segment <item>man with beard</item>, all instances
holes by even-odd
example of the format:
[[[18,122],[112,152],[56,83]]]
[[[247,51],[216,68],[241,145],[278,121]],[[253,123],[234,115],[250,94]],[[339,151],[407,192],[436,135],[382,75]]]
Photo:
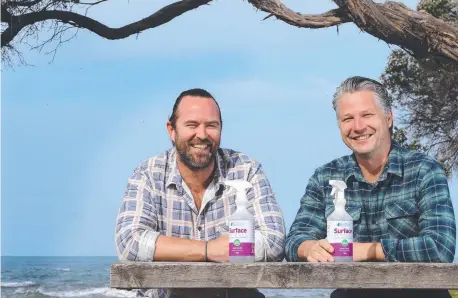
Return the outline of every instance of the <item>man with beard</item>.
[[[388,91],[378,82],[364,77],[350,77],[341,84],[334,95],[333,105],[343,142],[351,149],[352,154],[338,158],[316,169],[308,184],[297,214],[286,240],[286,257],[287,261],[333,262],[335,249],[327,240],[327,217],[334,211],[331,180],[340,180],[346,183],[345,195],[346,203],[345,210],[353,217],[353,261],[418,262],[453,262],[456,242],[456,229],[454,212],[446,178],[443,168],[436,160],[422,153],[403,148],[392,139],[393,116]],[[450,297],[447,290],[355,290],[335,290],[330,298],[380,297],[399,298],[397,297],[434,298]]]
[[[224,180],[242,179],[251,183],[252,187],[247,190],[248,204],[247,209],[255,218],[255,261],[282,261],[284,254],[285,229],[283,216],[270,185],[259,163],[245,154],[229,149],[220,148],[222,121],[219,105],[210,93],[202,89],[192,89],[182,92],[177,98],[167,125],[167,130],[174,146],[164,153],[150,158],[139,165],[129,179],[118,215],[115,236],[117,253],[120,260],[141,261],[169,261],[224,262],[228,261],[229,244],[227,219],[235,210],[235,189],[225,186]],[[198,293],[188,290],[176,290],[154,289],[149,291],[139,290],[140,295],[154,297],[182,297],[186,296],[207,297],[264,297],[261,293],[255,289],[223,290],[210,290]]]

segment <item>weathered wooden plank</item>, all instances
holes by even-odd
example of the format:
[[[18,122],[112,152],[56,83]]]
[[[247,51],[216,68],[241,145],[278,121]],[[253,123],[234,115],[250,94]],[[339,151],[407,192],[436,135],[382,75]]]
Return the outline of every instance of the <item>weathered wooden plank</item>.
[[[127,289],[138,288],[294,288],[319,288],[323,289],[350,288],[405,288],[458,289],[458,264],[422,263],[362,263],[357,262],[341,263],[285,263],[255,263],[247,264],[184,262],[122,262],[111,265],[110,287]]]

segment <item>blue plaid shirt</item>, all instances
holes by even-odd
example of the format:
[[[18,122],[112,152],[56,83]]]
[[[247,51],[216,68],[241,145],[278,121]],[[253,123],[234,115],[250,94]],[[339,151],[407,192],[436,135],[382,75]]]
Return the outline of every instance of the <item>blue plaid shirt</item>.
[[[226,149],[218,149],[215,175],[213,180],[206,190],[200,211],[196,207],[193,197],[182,178],[177,167],[176,159],[177,155],[176,149],[173,148],[163,154],[150,158],[139,165],[129,179],[116,222],[115,239],[117,254],[120,260],[139,261],[153,261],[154,253],[157,237],[161,235],[200,240],[213,240],[228,232],[228,217],[236,210],[235,197],[236,193],[235,189],[224,185],[225,180],[243,179],[250,182],[254,186],[247,191],[248,204],[247,209],[255,218],[255,261],[281,261],[284,257],[284,245],[286,234],[283,216],[269,182],[262,169],[260,164],[245,154]],[[160,297],[170,297],[170,291],[162,289],[155,289],[143,292],[143,296]]]
[[[347,201],[346,210],[354,218],[354,241],[363,243],[374,242],[381,243],[387,261],[414,262],[453,262],[456,242],[456,229],[455,218],[446,177],[442,168],[438,162],[424,154],[406,149],[393,142],[388,162],[377,182],[373,184],[366,182],[353,155],[345,156],[334,160],[317,169],[310,179],[300,203],[300,208],[287,236],[286,245],[286,260],[291,261],[300,261],[296,250],[304,240],[317,240],[326,238],[326,218],[334,211],[329,180],[341,180],[346,182],[345,197]]]

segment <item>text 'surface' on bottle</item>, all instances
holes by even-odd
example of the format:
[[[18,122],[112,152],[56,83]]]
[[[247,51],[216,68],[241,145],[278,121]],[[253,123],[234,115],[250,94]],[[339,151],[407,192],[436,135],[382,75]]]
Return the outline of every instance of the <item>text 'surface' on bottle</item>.
[[[327,223],[327,236],[328,242],[332,245],[334,249],[333,256],[338,258],[345,257],[352,258],[353,254],[353,221],[333,221],[329,220]]]
[[[254,235],[253,222],[250,220],[235,220],[230,222],[229,227],[229,257],[249,257],[255,255],[255,239]]]

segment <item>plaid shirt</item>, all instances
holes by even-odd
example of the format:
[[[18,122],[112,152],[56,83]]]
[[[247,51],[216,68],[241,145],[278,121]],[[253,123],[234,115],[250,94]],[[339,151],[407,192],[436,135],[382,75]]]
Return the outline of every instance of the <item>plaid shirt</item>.
[[[248,204],[247,209],[255,218],[255,261],[281,261],[284,257],[284,245],[286,233],[283,216],[267,178],[263,172],[260,164],[244,154],[227,149],[218,149],[215,175],[204,196],[201,210],[197,210],[194,200],[178,170],[176,161],[177,149],[173,148],[163,154],[148,159],[136,168],[128,181],[127,187],[120,207],[116,225],[115,236],[116,250],[120,260],[139,261],[153,261],[155,246],[157,237],[161,235],[200,240],[213,240],[228,232],[227,218],[236,210],[235,200],[236,190],[223,184],[225,180],[243,179],[248,181],[254,186],[247,191]],[[158,297],[166,297],[170,296],[170,291],[158,289],[149,292],[147,296]]]
[[[388,162],[377,182],[372,184],[365,180],[353,155],[341,157],[317,169],[309,181],[305,194],[301,200],[299,209],[286,240],[286,260],[291,261],[299,261],[297,251],[300,244],[305,240],[317,240],[326,238],[326,218],[334,211],[329,180],[341,180],[346,182],[345,197],[347,201],[345,209],[354,218],[354,241],[363,243],[372,242],[381,242],[386,261],[417,262],[453,262],[456,242],[456,229],[454,213],[446,178],[441,165],[431,158],[421,153],[408,150],[393,142]]]

